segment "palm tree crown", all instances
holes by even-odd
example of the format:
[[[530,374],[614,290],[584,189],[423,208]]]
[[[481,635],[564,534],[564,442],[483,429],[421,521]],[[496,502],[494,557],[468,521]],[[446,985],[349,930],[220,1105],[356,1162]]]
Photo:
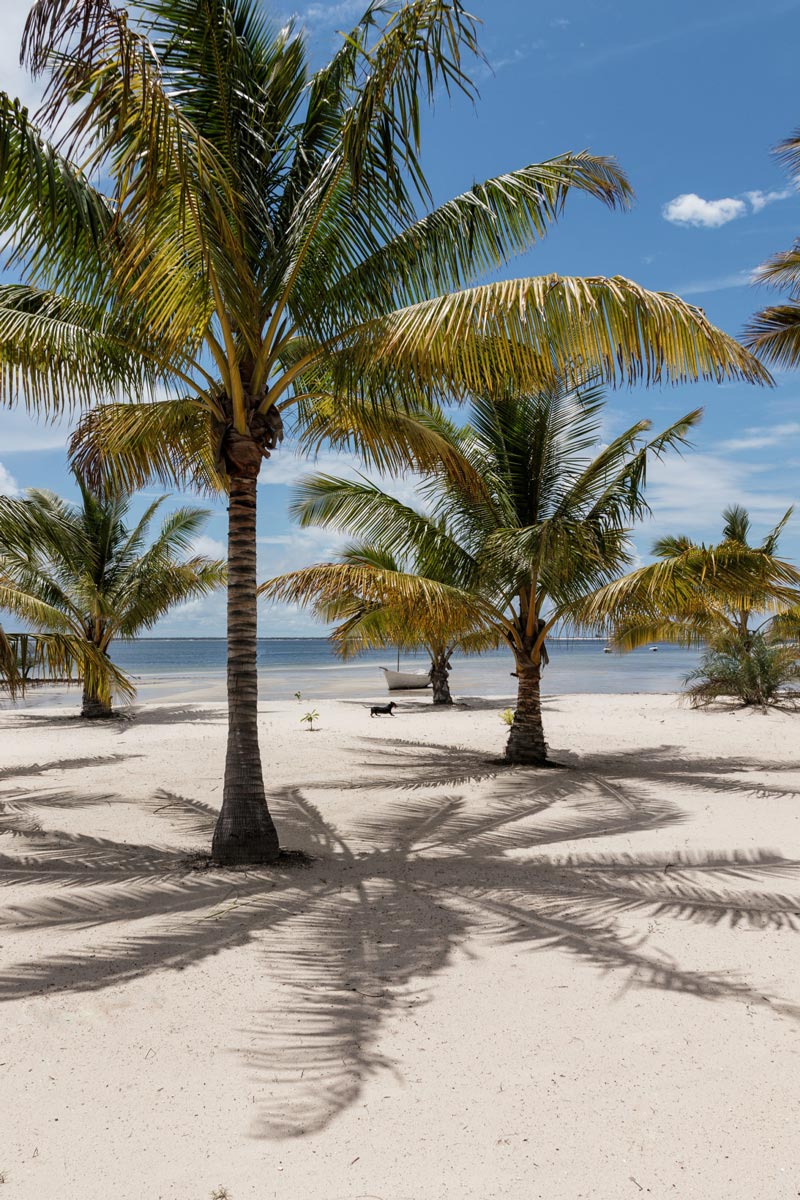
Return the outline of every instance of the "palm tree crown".
[[[224,581],[224,564],[191,552],[193,540],[204,526],[207,514],[199,508],[182,508],[169,515],[148,545],[148,529],[164,498],[153,502],[134,526],[125,524],[131,496],[123,492],[100,497],[79,480],[81,505],[67,503],[51,492],[31,489],[24,499],[0,498],[0,607],[5,607],[40,632],[60,635],[90,648],[107,659],[112,640],[131,638],[150,627],[174,605],[210,591]],[[125,681],[124,673],[108,667],[104,687],[91,677],[84,680],[83,714],[88,717],[110,714],[109,682]]]
[[[682,443],[700,412],[691,413],[655,438],[644,439],[649,423],[641,420],[597,453],[604,404],[599,386],[587,387],[577,394],[564,383],[533,395],[480,396],[472,402],[470,425],[458,429],[441,419],[438,432],[453,452],[419,489],[427,502],[427,512],[407,507],[372,484],[317,476],[301,484],[295,508],[302,523],[356,528],[379,545],[411,553],[426,566],[422,574],[393,572],[371,563],[322,564],[269,581],[262,590],[272,598],[314,603],[320,616],[329,617],[343,591],[392,608],[396,625],[407,619],[412,629],[421,612],[453,639],[483,636],[506,642],[513,651],[519,683],[518,703],[506,753],[512,761],[546,761],[539,692],[547,638],[558,624],[572,620],[586,598],[630,564],[629,524],[648,510],[643,495],[648,459]]]
[[[653,545],[655,561],[633,571],[596,592],[581,610],[587,620],[608,622],[619,648],[626,651],[659,639],[691,646],[715,641],[722,637],[739,637],[745,646],[756,631],[752,622],[757,619],[762,627],[777,617],[786,622],[800,599],[800,571],[777,554],[780,535],[793,513],[791,507],[756,547],[750,543],[751,523],[748,511],[736,503],[723,511],[722,540],[708,546],[685,536],[664,536]]]

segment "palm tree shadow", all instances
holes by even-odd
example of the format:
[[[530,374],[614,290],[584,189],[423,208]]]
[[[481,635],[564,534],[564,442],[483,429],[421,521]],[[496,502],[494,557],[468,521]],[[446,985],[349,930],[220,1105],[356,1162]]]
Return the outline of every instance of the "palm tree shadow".
[[[345,839],[299,789],[285,788],[271,797],[286,843],[299,842],[315,859],[304,869],[209,871],[191,869],[184,854],[156,845],[134,845],[43,830],[27,820],[24,795],[5,814],[13,853],[0,858],[1,882],[22,885],[24,901],[5,913],[3,924],[39,930],[103,928],[105,944],[7,968],[0,976],[0,1001],[54,992],[92,992],[158,972],[179,970],[233,947],[251,945],[263,954],[269,995],[254,1026],[242,1031],[246,1066],[258,1082],[262,1100],[254,1134],[269,1138],[299,1136],[321,1129],[359,1096],[366,1080],[380,1071],[400,1069],[377,1050],[383,1022],[404,1008],[420,1006],[459,944],[469,937],[561,950],[598,969],[623,971],[631,986],[651,987],[709,1000],[747,1000],[796,1018],[797,1010],[741,979],[687,969],[649,947],[625,922],[635,915],[656,915],[713,925],[745,922],[756,928],[796,929],[800,900],[767,886],[784,877],[798,878],[800,865],[764,851],[748,854],[638,856],[630,853],[551,856],[556,845],[670,827],[683,816],[661,789],[631,786],[633,767],[618,763],[607,780],[593,768],[555,773],[505,769],[481,776],[478,800],[440,788],[476,778],[470,752],[451,747],[392,743],[388,750],[415,759],[406,795],[362,814]],[[162,791],[153,795],[147,807],[174,839],[207,840],[217,812],[210,805]],[[64,791],[50,797],[53,808],[87,800]],[[377,746],[372,768],[388,789],[385,759]],[[426,770],[432,795],[418,794]]]

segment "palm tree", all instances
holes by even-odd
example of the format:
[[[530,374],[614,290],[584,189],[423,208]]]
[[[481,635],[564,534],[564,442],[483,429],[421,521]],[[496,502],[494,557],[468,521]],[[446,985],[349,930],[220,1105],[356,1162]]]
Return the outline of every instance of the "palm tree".
[[[547,756],[541,709],[541,672],[547,661],[546,639],[556,627],[570,621],[586,597],[618,575],[631,560],[628,524],[648,511],[643,495],[647,460],[681,444],[701,413],[694,411],[656,437],[642,440],[650,422],[640,420],[592,457],[600,438],[603,401],[599,386],[588,386],[577,395],[565,382],[532,395],[481,396],[473,400],[470,425],[460,430],[440,421],[440,437],[450,445],[451,454],[420,488],[428,511],[413,510],[368,482],[314,476],[301,485],[295,510],[302,524],[361,529],[363,536],[401,552],[412,550],[437,566],[423,575],[387,571],[378,565],[321,564],[268,581],[262,590],[273,599],[314,604],[323,617],[342,592],[354,593],[377,604],[391,602],[398,624],[406,612],[412,625],[420,610],[451,639],[489,633],[512,649],[518,680],[517,703],[505,753],[509,762],[545,765]]]
[[[0,626],[0,692],[6,692],[12,700],[24,696],[31,683],[83,681],[103,702],[110,703],[112,692],[128,697],[133,695],[133,689],[127,676],[111,663],[103,653],[80,637],[63,634],[6,633]],[[0,587],[5,586],[0,575]]]
[[[460,631],[445,626],[427,603],[409,606],[401,583],[407,575],[425,578],[444,585],[459,586],[459,573],[449,573],[450,564],[431,556],[424,523],[412,524],[408,527],[409,543],[402,559],[385,546],[363,542],[347,546],[339,557],[342,562],[354,567],[374,568],[386,589],[378,600],[372,588],[367,595],[344,591],[315,605],[315,615],[324,622],[339,622],[331,636],[334,645],[344,658],[372,649],[393,646],[404,649],[425,648],[429,655],[433,705],[448,706],[453,703],[449,683],[452,655],[458,649],[472,653],[496,647],[499,643],[497,633],[490,629]],[[387,520],[391,520],[392,510],[399,511],[401,521],[404,509],[402,502],[365,484],[365,492],[385,505]],[[326,481],[318,477],[299,489],[312,503],[321,490],[326,491]],[[275,580],[263,585],[258,591],[268,598],[281,581]],[[346,526],[349,532],[359,527],[359,515],[355,511]],[[390,585],[394,576],[401,582],[397,594]],[[304,506],[302,498],[295,507],[302,520]]]
[[[788,289],[790,295],[784,303],[765,307],[750,320],[745,333],[745,343],[767,362],[779,367],[797,367],[800,363],[800,238],[788,250],[779,252],[761,266],[756,275],[756,281],[766,283],[775,287]],[[776,148],[776,152],[787,167],[796,186],[800,180],[800,128]]]
[[[784,683],[796,678],[797,649],[774,643],[786,640],[797,642],[800,625],[800,571],[777,555],[779,539],[794,510],[790,508],[757,546],[751,545],[751,519],[746,509],[736,503],[723,511],[722,539],[709,547],[682,535],[659,538],[652,550],[657,559],[600,589],[587,602],[581,613],[588,622],[606,621],[619,648],[625,652],[656,640],[709,648],[698,669],[687,677],[693,702],[704,704],[720,695],[737,695],[744,704],[764,705],[777,698]]]
[[[149,480],[226,490],[229,497],[228,682],[229,734],[222,807],[212,849],[219,863],[274,861],[280,849],[266,803],[258,744],[256,652],[256,481],[262,462],[277,447],[289,416],[305,445],[352,445],[383,467],[414,455],[423,465],[441,451],[428,428],[402,415],[437,395],[458,398],[501,376],[530,391],[557,368],[597,373],[607,380],[769,379],[766,370],[695,308],[669,294],[650,293],[626,279],[544,277],[466,287],[531,246],[560,214],[570,189],[586,192],[612,206],[627,206],[631,187],[612,159],[572,153],[496,177],[432,211],[420,159],[420,106],[440,89],[474,94],[464,60],[477,52],[475,25],[457,0],[373,3],[327,64],[311,76],[301,34],[271,28],[255,0],[148,0],[133,18],[107,0],[37,0],[25,29],[24,58],[36,73],[49,74],[44,116],[65,150],[55,149],[21,107],[7,98],[0,108],[0,226],[12,232],[25,283],[0,287],[0,398],[8,403],[23,390],[29,403],[52,412],[79,396],[95,399],[120,389],[129,403],[100,406],[80,428],[74,447],[82,471],[136,488]],[[158,383],[170,398],[142,403],[142,394]],[[94,177],[110,181],[107,195],[91,184]]]
[[[101,496],[94,494],[78,479],[82,504],[73,506],[49,491],[29,489],[24,499],[0,497],[0,605],[45,635],[63,641],[74,660],[75,648],[97,668],[80,672],[83,679],[82,717],[93,718],[112,716],[111,695],[113,689],[134,692],[129,676],[109,663],[109,649],[115,638],[132,638],[155,623],[173,605],[208,593],[224,581],[224,564],[199,555],[185,556],[207,519],[204,510],[183,507],[167,516],[153,541],[147,545],[149,527],[164,498],[152,502],[140,520],[130,528],[124,523],[132,499],[126,492]]]

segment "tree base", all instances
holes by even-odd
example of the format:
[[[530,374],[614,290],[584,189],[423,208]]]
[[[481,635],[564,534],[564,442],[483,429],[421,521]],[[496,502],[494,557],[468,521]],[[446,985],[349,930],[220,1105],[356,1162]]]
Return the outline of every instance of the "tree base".
[[[98,702],[93,702],[88,704],[84,703],[81,710],[81,718],[89,720],[106,720],[115,719],[118,714],[109,706],[104,705]]]
[[[278,861],[281,853],[277,832],[265,806],[262,814],[244,824],[240,821],[232,822],[221,814],[214,832],[211,850],[211,862],[218,866],[271,865]]]

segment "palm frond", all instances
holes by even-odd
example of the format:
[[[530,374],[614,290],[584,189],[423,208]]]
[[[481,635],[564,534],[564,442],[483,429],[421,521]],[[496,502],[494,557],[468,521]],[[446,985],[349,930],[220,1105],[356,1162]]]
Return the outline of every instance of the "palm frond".
[[[355,327],[332,339],[325,359],[338,385],[358,392],[383,387],[406,374],[442,394],[484,393],[496,389],[498,379],[524,392],[535,392],[562,374],[575,386],[588,377],[610,383],[683,383],[705,378],[721,382],[732,377],[765,384],[771,381],[767,370],[735,340],[711,325],[701,310],[668,293],[651,293],[625,278],[573,278],[554,276],[504,281],[425,301]]]
[[[212,412],[193,397],[148,403],[124,404],[109,403],[95,407],[82,416],[70,440],[69,454],[76,471],[97,487],[136,489],[156,480],[165,485],[217,494],[226,490],[227,482],[216,463],[218,435],[215,431]]]
[[[743,340],[745,345],[753,352],[758,354],[769,364],[778,368],[794,368],[800,363],[800,301],[790,300],[782,304],[766,307],[754,316],[746,326]]]

